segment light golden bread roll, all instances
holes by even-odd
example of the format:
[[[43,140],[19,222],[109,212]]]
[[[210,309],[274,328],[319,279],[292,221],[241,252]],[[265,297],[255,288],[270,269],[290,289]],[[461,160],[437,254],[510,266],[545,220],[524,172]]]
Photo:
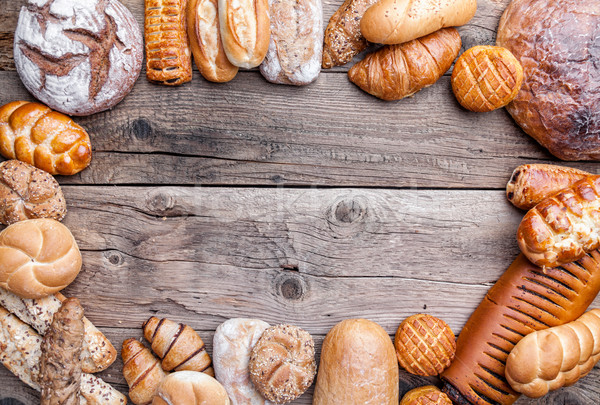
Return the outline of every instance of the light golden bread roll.
[[[292,325],[278,325],[266,329],[252,350],[249,362],[250,377],[254,385],[264,398],[277,404],[281,404],[290,402],[301,396],[312,383],[316,372],[316,367],[314,341],[307,331]]]
[[[223,47],[228,59],[233,65],[243,68],[252,68],[260,65],[267,53],[270,40],[270,20],[268,0],[218,0],[218,7],[220,30]]]
[[[186,23],[186,0],[145,0],[145,20],[144,24],[146,59],[146,74],[149,81],[171,86],[180,85],[192,80],[192,71],[190,51]]]
[[[204,342],[196,332],[190,327],[181,323],[177,323],[165,318],[159,319],[155,317],[151,317],[143,324],[144,336],[147,341],[151,343],[152,351],[162,360],[161,364],[164,371],[181,371],[186,370],[204,372],[214,377],[214,372],[211,359],[206,350]]]
[[[399,371],[393,343],[388,335],[382,327],[371,321],[363,319],[348,319],[337,324],[329,331],[323,343],[313,401],[313,405],[397,405],[399,401]]]
[[[495,46],[475,46],[464,52],[455,63],[451,78],[452,89],[457,100],[464,108],[476,112],[488,112],[505,106],[515,98],[521,87],[523,79],[523,69],[520,63],[508,49]]]
[[[427,314],[418,314],[406,318],[400,325],[396,333],[394,344],[400,365],[407,371],[413,374],[424,376],[431,376],[438,375],[449,366],[454,357],[456,349],[455,337],[451,329],[443,320]]]
[[[506,187],[506,191],[507,199],[515,206],[520,209],[529,210],[546,198],[550,197],[563,189],[571,186],[578,181],[590,175],[590,173],[570,167],[556,165],[542,164],[526,164],[518,167],[514,170]]]
[[[9,226],[0,233],[0,287],[14,293],[23,298],[42,298],[61,290],[70,284],[77,276],[82,266],[82,258],[76,242],[73,236],[66,226],[55,220],[43,218],[22,221]]]
[[[202,76],[206,79],[213,82],[226,82],[232,80],[236,75],[238,71],[238,67],[234,65],[228,60],[222,45],[218,12],[218,0],[188,0],[187,9],[187,27],[190,44],[195,63]]]
[[[10,160],[0,163],[0,222],[7,225],[23,220],[38,218],[51,218],[59,221],[63,219],[67,211],[65,199],[59,184],[50,174],[27,163],[16,160]]]
[[[449,397],[438,388],[436,386],[430,385],[416,388],[406,393],[401,400],[400,405],[452,405],[452,402]]]
[[[517,231],[517,241],[521,250],[531,262],[539,266],[548,267],[554,267],[579,260],[585,253],[590,252],[600,247],[600,176],[590,175],[550,197],[545,199],[527,212],[521,222]]]
[[[446,28],[421,38],[399,45],[386,46],[368,55],[362,60],[354,65],[348,72],[349,79],[364,91],[383,100],[397,100],[410,96],[424,88],[434,84],[450,67],[457,56],[461,46],[461,40],[457,30],[453,28]]]
[[[52,110],[43,104],[23,101],[15,101],[0,107],[0,154],[8,159],[16,159],[28,163],[53,175],[73,175],[84,169],[90,164],[92,153],[90,139],[86,131],[66,115]]]
[[[134,339],[128,339],[123,342],[121,354],[123,361],[123,375],[129,387],[129,396],[133,403],[137,405],[141,405],[150,404],[158,389],[159,385],[166,376],[166,374],[160,366],[160,361],[141,343]]]
[[[570,386],[589,373],[600,358],[600,309],[594,309],[585,313],[575,321],[559,326],[531,333],[518,342],[509,355],[506,362],[506,378],[514,390],[532,398],[538,398],[553,390],[566,386]]]
[[[164,379],[160,385],[152,403],[154,405],[230,405],[231,403],[223,386],[217,380],[205,373],[190,371],[180,371],[171,374]]]
[[[385,44],[401,44],[432,33],[443,28],[460,26],[466,24],[475,14],[477,7],[477,0],[380,0],[367,10],[361,20],[360,27],[362,35],[370,42]]]

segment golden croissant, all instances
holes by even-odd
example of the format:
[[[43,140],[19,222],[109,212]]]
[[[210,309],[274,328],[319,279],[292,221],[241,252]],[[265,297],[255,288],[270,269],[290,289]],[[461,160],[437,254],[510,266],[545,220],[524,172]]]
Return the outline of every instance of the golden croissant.
[[[150,404],[154,396],[159,385],[166,376],[166,374],[160,366],[160,361],[141,343],[134,339],[128,339],[123,342],[122,350],[123,366],[123,375],[130,387],[129,396],[133,403],[137,405]]]

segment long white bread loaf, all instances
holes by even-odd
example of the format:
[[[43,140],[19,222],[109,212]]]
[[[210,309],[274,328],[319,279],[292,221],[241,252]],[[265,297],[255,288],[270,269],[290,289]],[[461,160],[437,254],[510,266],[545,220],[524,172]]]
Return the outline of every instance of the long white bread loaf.
[[[559,326],[531,333],[523,338],[513,349],[507,359],[505,372],[507,380],[513,389],[529,397],[538,398],[553,390],[573,384],[586,375],[600,359],[600,309],[594,309],[585,313],[575,321]]]
[[[0,305],[12,313],[16,315],[19,319],[33,327],[40,335],[44,335],[50,326],[55,312],[60,308],[61,302],[65,300],[65,297],[59,293],[40,299],[23,299],[12,293],[0,288]],[[109,367],[115,361],[117,352],[111,343],[88,319],[84,317],[84,321],[85,333],[82,354],[82,369],[84,373],[94,373],[102,371]]]
[[[28,325],[0,306],[0,355],[0,362],[14,374],[31,387],[39,391],[41,386],[37,383],[40,371],[41,346],[42,338]],[[103,380],[93,375],[83,373],[82,378],[80,403],[94,405],[98,404],[111,405],[119,405],[127,403],[126,397]]]

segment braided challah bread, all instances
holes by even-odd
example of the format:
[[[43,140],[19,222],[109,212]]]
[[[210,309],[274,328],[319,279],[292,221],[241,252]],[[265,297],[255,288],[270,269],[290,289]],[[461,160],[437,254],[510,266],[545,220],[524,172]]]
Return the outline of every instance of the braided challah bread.
[[[4,224],[9,225],[22,220],[38,218],[51,218],[61,221],[66,213],[66,203],[61,189],[57,181],[49,174],[26,163],[16,160],[10,160],[0,163],[0,222]]]
[[[0,286],[24,298],[42,298],[59,291],[71,283],[77,277],[82,265],[82,258],[75,239],[67,227],[52,219],[43,218],[22,221],[9,226],[0,233]]]
[[[86,168],[90,164],[92,151],[90,140],[86,131],[66,115],[52,110],[43,104],[23,101],[15,101],[0,107],[0,154],[9,159],[17,159],[33,165],[53,175],[73,175]]]
[[[507,380],[513,389],[530,397],[538,398],[552,390],[571,385],[589,373],[600,358],[600,309],[594,309],[584,314],[575,321],[559,326],[531,333],[523,338],[512,350],[507,359],[505,372]]]

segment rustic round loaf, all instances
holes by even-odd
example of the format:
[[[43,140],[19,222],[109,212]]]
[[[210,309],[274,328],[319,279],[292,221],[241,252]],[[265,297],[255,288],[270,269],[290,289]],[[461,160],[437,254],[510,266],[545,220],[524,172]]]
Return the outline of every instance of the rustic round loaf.
[[[312,383],[316,372],[314,342],[310,334],[302,329],[292,325],[277,325],[266,329],[252,350],[249,363],[250,378],[261,395],[270,401],[279,404],[290,402],[302,395]]]
[[[0,233],[0,287],[5,289],[23,298],[38,299],[57,292],[69,285],[77,277],[82,265],[82,258],[76,242],[68,228],[54,219],[43,218],[21,221],[9,226]]]
[[[17,160],[11,160],[0,163],[0,222],[7,225],[24,220],[38,218],[50,218],[61,221],[66,213],[66,203],[60,185],[50,174],[31,165]]]
[[[515,100],[506,107],[509,112],[524,131],[535,139],[557,157],[564,160],[600,160],[600,44],[600,8],[597,0],[513,0],[503,14],[498,29],[497,44],[510,50],[520,62],[524,71],[524,82]]]
[[[17,71],[26,88],[37,98],[52,108],[70,115],[90,115],[113,107],[130,92],[141,70],[143,55],[143,45],[141,31],[130,11],[117,0],[89,0],[81,1],[59,0],[28,0],[21,10],[14,38],[14,58]]]
[[[427,314],[418,314],[406,318],[400,325],[397,331],[394,342],[397,356],[401,366],[410,373],[423,376],[436,376],[449,366],[454,357],[456,349],[455,337],[451,329],[443,320]]]
[[[452,405],[452,402],[448,396],[435,386],[432,385],[416,388],[406,393],[401,400],[400,405]]]

